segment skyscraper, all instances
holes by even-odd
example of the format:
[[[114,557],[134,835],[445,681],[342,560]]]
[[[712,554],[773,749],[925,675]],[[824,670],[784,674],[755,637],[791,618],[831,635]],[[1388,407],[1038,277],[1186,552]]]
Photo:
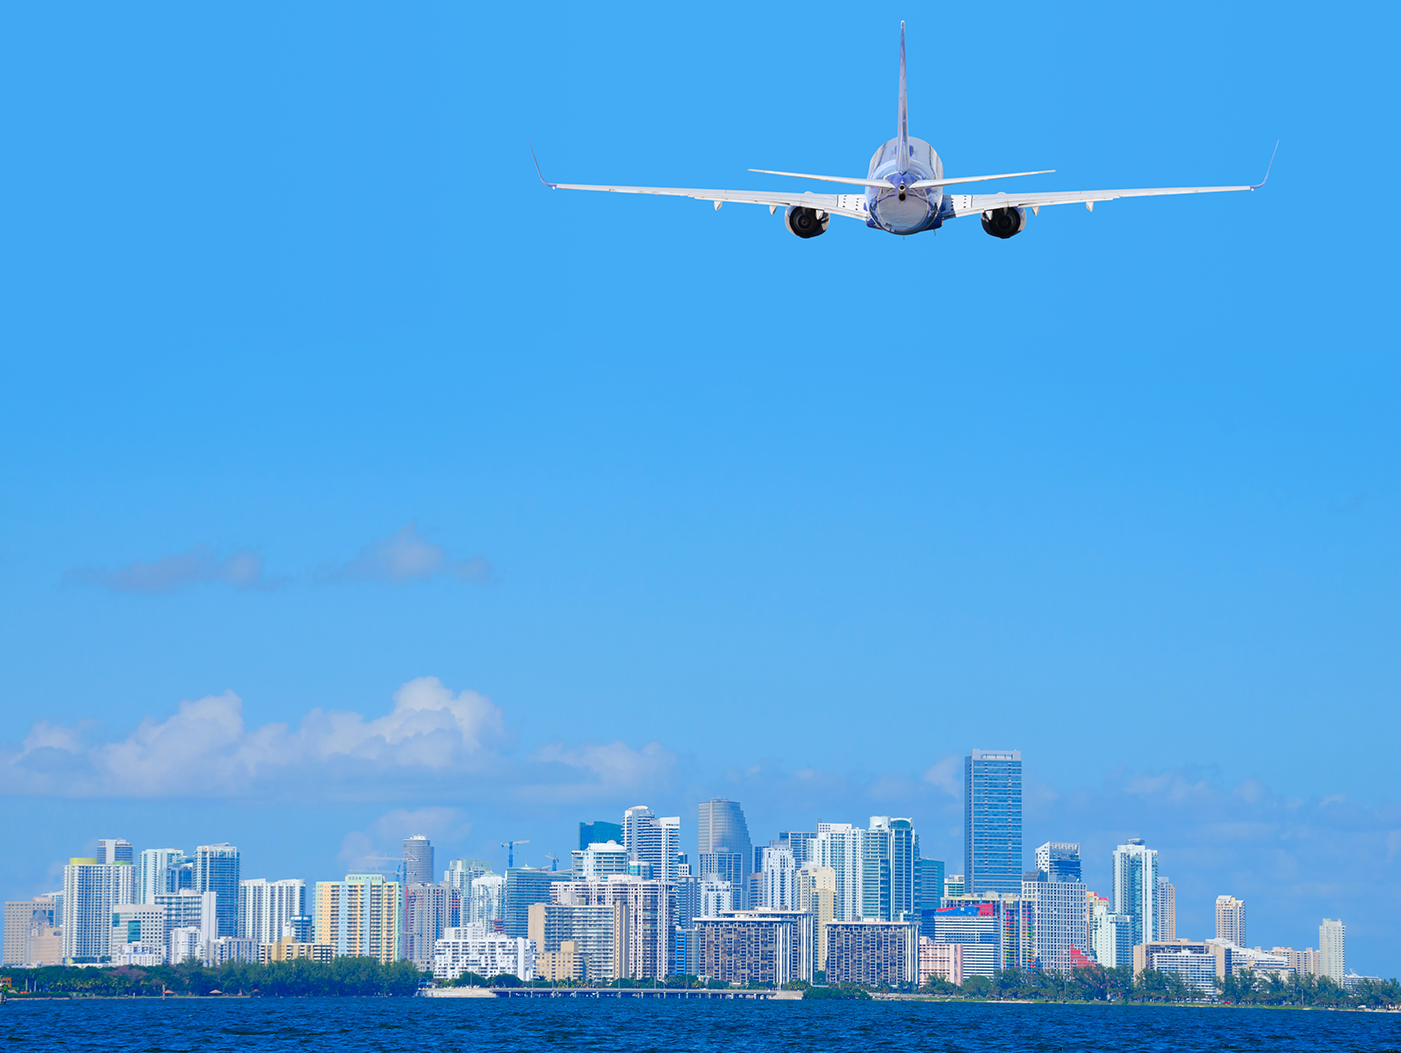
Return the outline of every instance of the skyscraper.
[[[919,904],[916,898],[919,839],[910,819],[872,816],[864,838],[862,862],[862,893],[861,916],[869,919],[891,921],[918,920]]]
[[[1157,913],[1157,891],[1158,863],[1156,850],[1147,849],[1142,839],[1130,839],[1113,851],[1113,913],[1130,917],[1131,947],[1161,939]]]
[[[424,835],[413,835],[404,839],[402,843],[404,885],[419,884],[433,884],[435,870],[434,861],[434,850],[428,838]]]
[[[262,944],[275,943],[283,939],[284,928],[291,924],[293,918],[307,915],[307,898],[306,881],[299,879],[287,879],[272,881],[260,878],[240,881],[238,893],[239,935]]]
[[[813,863],[821,867],[831,868],[835,874],[834,921],[857,921],[862,917],[865,831],[846,823],[826,823],[818,822],[817,835],[811,843]]]
[[[198,846],[195,853],[194,888],[196,892],[214,891],[218,897],[216,905],[218,936],[237,936],[240,874],[240,854],[237,848],[227,843]]]
[[[797,866],[791,849],[785,847],[768,847],[763,849],[761,896],[758,906],[789,910],[796,909],[797,894],[795,884]]]
[[[344,881],[316,882],[316,942],[332,945],[336,956],[373,957],[386,964],[397,959],[400,953],[403,922],[403,893],[398,883],[386,881],[381,874],[348,874]]]
[[[717,876],[722,879],[732,881],[738,890],[747,887],[749,875],[752,871],[752,845],[744,814],[739,803],[725,798],[713,798],[699,805],[698,830],[698,849],[701,877]]]
[[[185,852],[176,848],[144,849],[140,854],[137,875],[137,903],[151,905],[155,903],[154,897],[159,894],[168,894],[178,890],[172,886],[172,866],[176,866],[185,860]]]
[[[579,850],[586,850],[589,844],[596,843],[605,843],[612,841],[623,844],[623,830],[621,824],[603,821],[597,821],[586,823],[581,821],[579,825]]]
[[[78,962],[97,962],[111,954],[112,915],[114,905],[132,903],[135,893],[135,868],[130,861],[110,864],[102,863],[95,858],[72,858],[64,870],[64,887],[62,909],[63,957]]]
[[[124,839],[99,839],[97,843],[98,847],[97,861],[101,864],[111,865],[119,863],[134,864],[135,858],[132,844]]]
[[[1340,984],[1345,974],[1345,927],[1341,920],[1324,918],[1319,929],[1319,974],[1331,978]]]
[[[965,843],[965,887],[969,894],[992,892],[1016,894],[1020,892],[1022,872],[1022,784],[1020,751],[988,751],[975,749],[965,759],[964,839]]]
[[[920,873],[920,888],[919,911],[934,910],[940,908],[945,886],[945,865],[943,861],[921,858],[917,861]]]
[[[622,827],[623,835],[622,843],[632,861],[648,864],[650,878],[666,882],[675,882],[680,852],[680,817],[656,817],[646,805],[637,805],[624,812]]]
[[[1217,896],[1215,911],[1215,935],[1217,939],[1224,939],[1238,947],[1246,948],[1246,910],[1244,901],[1228,895]]]
[[[1157,880],[1157,914],[1159,937],[1161,941],[1176,941],[1176,913],[1175,888],[1168,878],[1160,876]]]
[[[1031,904],[1033,923],[1034,960],[1042,967],[1068,972],[1076,966],[1088,963],[1091,944],[1086,911],[1086,889],[1081,880],[1081,862],[1078,843],[1048,842],[1039,847],[1036,854],[1038,869],[1026,875],[1022,885],[1022,898]]]

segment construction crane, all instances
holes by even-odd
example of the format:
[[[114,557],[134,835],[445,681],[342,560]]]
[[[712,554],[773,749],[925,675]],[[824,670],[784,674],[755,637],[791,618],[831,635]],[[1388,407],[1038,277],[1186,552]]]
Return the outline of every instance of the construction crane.
[[[529,839],[525,840],[518,840],[501,842],[501,847],[508,847],[508,870],[514,866],[513,857],[514,847],[518,845],[530,844]]]
[[[558,858],[547,854],[545,858],[551,860],[551,871],[557,871]]]

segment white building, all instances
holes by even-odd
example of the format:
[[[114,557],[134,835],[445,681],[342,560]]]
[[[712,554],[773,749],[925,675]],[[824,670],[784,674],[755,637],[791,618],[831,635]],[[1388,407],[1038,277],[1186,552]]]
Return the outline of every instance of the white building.
[[[533,941],[525,938],[514,938],[490,931],[480,926],[471,925],[447,929],[436,945],[432,961],[432,972],[439,981],[454,980],[469,972],[488,978],[500,975],[513,975],[524,981],[534,980],[536,951]]]
[[[1144,966],[1160,972],[1176,975],[1189,987],[1201,995],[1212,995],[1216,990],[1216,981],[1218,973],[1217,956],[1199,944],[1184,943],[1180,947],[1172,948],[1162,945],[1149,956]]]
[[[830,823],[818,823],[816,837],[811,841],[812,862],[820,866],[829,867],[836,873],[836,889],[834,905],[834,920],[843,921],[860,920],[862,916],[863,866],[866,831],[850,824]]]
[[[796,877],[797,865],[793,852],[788,847],[767,847],[762,850],[761,869],[761,899],[760,906],[779,909],[797,909]]]
[[[1289,955],[1272,952],[1266,952],[1260,949],[1248,949],[1225,939],[1213,939],[1204,942],[1219,959],[1218,975],[1237,975],[1247,970],[1257,974],[1272,973],[1287,976],[1294,972]]]
[[[203,961],[206,942],[200,926],[177,926],[169,929],[167,944],[167,959],[172,964],[179,964],[187,960]]]
[[[156,848],[142,850],[138,861],[136,902],[147,904],[154,904],[156,895],[170,893],[176,891],[171,882],[172,872],[171,868],[186,860],[183,850],[176,848]]]
[[[161,943],[130,942],[114,946],[113,963],[119,966],[134,966],[147,967],[166,964],[166,947]]]
[[[699,881],[697,917],[717,917],[720,913],[737,909],[733,882],[717,878],[703,878]]]
[[[135,867],[131,862],[100,863],[94,858],[72,858],[64,869],[63,920],[62,924],[63,954],[65,960],[95,963],[111,957],[112,908],[117,904],[130,904],[135,898]],[[111,848],[119,847],[115,841]]]
[[[1041,968],[1069,973],[1077,964],[1084,965],[1090,945],[1086,914],[1086,887],[1081,881],[1051,881],[1046,870],[1037,870],[1040,880],[1024,880],[1022,884],[1022,899],[1031,905],[1033,918],[1034,960]]]
[[[171,961],[174,965],[188,957],[205,960],[207,947],[218,935],[217,893],[211,891],[201,893],[188,888],[176,893],[156,896],[156,905],[164,908],[166,929],[169,934],[178,929],[193,928],[198,933],[195,948],[192,952],[182,944],[182,957],[177,957],[171,952]]]
[[[573,874],[576,879],[587,880],[606,880],[609,876],[617,874],[628,875],[631,857],[629,849],[613,841],[598,843],[590,843],[584,851],[576,849],[571,853]]]
[[[1093,930],[1091,934],[1091,952],[1096,962],[1104,968],[1133,968],[1133,919],[1127,915],[1114,913],[1107,904],[1101,901],[1095,904],[1093,911]]]
[[[144,947],[159,947],[160,961],[144,964],[163,964],[167,934],[166,910],[162,906],[139,903],[114,905],[112,909],[110,943],[113,949],[112,956],[115,961],[121,955],[137,953],[150,953],[128,950],[128,945],[140,944]]]
[[[1319,930],[1319,975],[1329,977],[1340,984],[1346,974],[1345,963],[1345,927],[1341,920],[1324,918]]]
[[[205,959],[208,964],[216,968],[224,963],[237,961],[255,963],[259,961],[259,944],[250,938],[222,936],[214,939],[205,947]]]
[[[1143,839],[1131,839],[1113,850],[1113,906],[1115,914],[1130,916],[1132,946],[1161,940],[1157,914],[1158,855],[1156,850],[1146,848]]]
[[[293,918],[307,914],[307,896],[306,881],[299,879],[284,879],[275,881],[259,878],[242,880],[239,885],[238,935],[253,940],[258,944],[270,944],[282,939],[284,929]]]
[[[1176,908],[1175,887],[1167,877],[1159,876],[1157,882],[1156,913],[1160,940],[1170,941],[1176,939]]]
[[[1246,934],[1246,906],[1244,901],[1228,895],[1221,895],[1216,898],[1215,913],[1215,938],[1242,948],[1247,947]]]
[[[505,897],[506,881],[503,876],[492,873],[486,873],[472,880],[470,891],[470,901],[468,907],[463,910],[469,925],[491,927],[496,923],[504,923],[505,913]]]

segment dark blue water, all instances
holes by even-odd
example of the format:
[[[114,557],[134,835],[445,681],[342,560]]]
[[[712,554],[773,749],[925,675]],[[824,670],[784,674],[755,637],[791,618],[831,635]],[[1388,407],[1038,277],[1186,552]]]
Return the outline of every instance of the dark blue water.
[[[905,1003],[580,1002],[572,1001],[382,999],[228,1000],[84,1000],[68,1002],[12,1002],[0,1008],[0,1051],[124,1051],[128,1053],[237,1050],[265,1053],[292,1051],[504,1051],[542,1053],[558,1050],[597,1050],[601,1053],[674,1053],[680,1051],[819,1053],[883,1050],[988,1053],[995,1051],[1304,1051],[1318,1053],[1401,1049],[1401,1014],[1254,1009]]]

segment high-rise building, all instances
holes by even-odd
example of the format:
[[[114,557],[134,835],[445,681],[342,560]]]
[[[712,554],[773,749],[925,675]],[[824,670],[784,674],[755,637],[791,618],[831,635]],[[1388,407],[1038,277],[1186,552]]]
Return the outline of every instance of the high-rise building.
[[[872,985],[885,984],[893,986],[917,981],[917,929],[908,922],[871,919],[859,921],[829,923],[825,930],[827,945],[825,960],[828,985],[847,983]]]
[[[316,882],[316,942],[331,945],[337,956],[372,957],[386,964],[398,959],[401,945],[403,894],[399,883],[385,880],[382,874],[347,874],[343,881]]]
[[[797,866],[802,867],[811,861],[811,843],[816,837],[816,832],[788,831],[781,831],[777,839],[781,846],[787,846],[792,852]]]
[[[419,834],[405,838],[402,843],[403,861],[403,883],[405,887],[414,884],[434,884],[435,867],[434,862],[434,850],[427,836]]]
[[[859,920],[862,915],[864,884],[865,831],[845,823],[828,823],[818,822],[817,834],[811,845],[813,863],[833,870],[835,874],[834,920],[842,921]]]
[[[1168,878],[1160,876],[1157,880],[1156,910],[1159,934],[1161,941],[1176,941],[1176,909],[1175,888]]]
[[[812,915],[816,958],[814,965],[816,970],[826,971],[826,946],[825,927],[833,921],[836,898],[836,872],[831,868],[810,862],[798,870],[795,881],[796,897],[795,909]]]
[[[605,879],[614,874],[627,874],[629,870],[630,854],[627,848],[616,842],[592,843],[584,849],[571,852],[573,878],[584,879]]]
[[[145,904],[154,904],[154,897],[159,894],[168,894],[179,890],[172,886],[172,867],[176,867],[186,859],[184,852],[176,848],[143,849],[139,856],[137,875],[137,902]]]
[[[945,865],[943,861],[922,858],[918,861],[920,894],[919,901],[919,911],[922,916],[925,911],[935,910],[940,907],[945,888]]]
[[[884,816],[873,816],[863,839],[861,917],[889,921],[917,921],[919,916],[917,861],[919,857],[919,839],[911,820]]]
[[[473,880],[470,889],[468,906],[463,910],[468,924],[479,926],[494,931],[504,931],[506,896],[506,880],[503,876],[488,872]]]
[[[1157,851],[1147,848],[1142,839],[1131,839],[1113,850],[1113,905],[1115,914],[1130,916],[1132,947],[1161,939],[1157,913],[1157,889],[1158,867]]]
[[[795,980],[811,980],[811,965],[814,959],[812,915],[794,911],[757,910],[729,912],[714,918],[697,919],[694,927],[696,976],[742,986],[751,983],[771,984],[778,987]]]
[[[1341,920],[1324,918],[1319,929],[1318,967],[1319,975],[1329,977],[1340,984],[1346,974],[1345,947],[1345,927]]]
[[[1224,940],[1238,947],[1244,948],[1248,946],[1246,942],[1246,906],[1244,901],[1228,895],[1217,896],[1215,911],[1215,935],[1217,940]]]
[[[404,957],[414,962],[420,969],[427,970],[433,968],[433,959],[438,942],[448,928],[450,897],[453,891],[446,885],[422,883],[407,886],[405,893],[404,932],[405,947]]]
[[[436,979],[443,981],[455,980],[465,973],[473,973],[486,978],[509,975],[528,983],[536,977],[537,949],[530,939],[510,937],[474,926],[448,928],[437,942],[429,964]]]
[[[614,875],[606,880],[585,880],[558,882],[551,888],[551,903],[534,905],[531,917],[537,931],[531,937],[544,952],[556,952],[563,940],[574,940],[586,956],[599,953],[589,949],[597,940],[578,930],[580,919],[598,918],[587,912],[580,916],[573,908],[612,908],[614,926],[612,978],[643,979],[663,979],[670,973],[671,959],[672,921],[668,883],[626,875]]]
[[[257,945],[276,943],[284,938],[284,929],[292,922],[292,918],[307,915],[307,894],[306,881],[299,879],[285,879],[273,881],[261,878],[241,880],[238,891],[238,936],[254,940]]]
[[[552,885],[557,882],[570,880],[574,875],[570,873],[523,867],[508,868],[506,875],[504,932],[511,937],[527,937],[529,905],[550,902]]]
[[[472,880],[491,872],[491,866],[484,861],[462,858],[450,861],[448,868],[444,873],[444,883],[461,893],[464,899],[469,896]]]
[[[964,800],[965,880],[969,894],[992,892],[1014,894],[1019,893],[1022,873],[1022,773],[1020,751],[991,751],[974,749],[965,759]]]
[[[761,872],[762,886],[759,906],[780,909],[796,909],[796,874],[797,868],[792,851],[786,847],[767,847],[762,850]]]
[[[646,805],[638,805],[625,811],[623,819],[623,844],[631,861],[649,864],[649,878],[669,882],[676,881],[680,851],[680,817],[656,817]]]
[[[952,874],[945,877],[943,894],[944,898],[951,898],[960,897],[966,894],[967,888],[964,874]]]
[[[61,913],[57,902],[62,896],[51,894],[35,897],[29,900],[6,902],[5,908],[3,964],[24,966],[36,962],[33,952],[33,940],[37,934],[55,929],[61,922]]]
[[[1095,905],[1092,922],[1091,949],[1095,962],[1106,968],[1132,968],[1134,947],[1133,938],[1134,919],[1130,915],[1114,913],[1108,902],[1102,900]]]
[[[115,962],[121,957],[129,964],[137,964],[136,958],[149,959],[148,964],[164,964],[167,952],[166,912],[162,906],[135,903],[114,905],[111,920],[112,932],[110,936],[111,956]]]
[[[1031,905],[1033,916],[1034,961],[1039,967],[1068,973],[1075,967],[1089,964],[1090,942],[1086,914],[1086,889],[1080,878],[1079,845],[1070,843],[1049,843],[1038,850],[1037,862],[1046,865],[1027,874],[1022,885],[1022,899]]]
[[[752,868],[752,844],[743,811],[739,803],[725,798],[713,798],[700,804],[698,810],[698,851],[700,866],[699,874],[703,877],[714,876],[730,881],[739,889],[746,887]]]
[[[611,841],[623,844],[623,829],[621,824],[603,821],[597,821],[586,823],[581,821],[579,825],[579,850],[585,850],[592,843],[606,843]]]
[[[1079,843],[1047,842],[1036,849],[1036,868],[1046,874],[1048,882],[1082,882],[1082,866]]]
[[[926,936],[920,936],[918,940],[918,983],[922,986],[931,979],[938,979],[956,985],[961,985],[964,979],[963,962],[963,945],[938,943]]]
[[[227,843],[197,846],[194,860],[194,891],[201,892],[213,891],[218,895],[218,936],[238,936],[238,912],[240,873],[240,854],[237,848]]]
[[[134,864],[135,860],[133,847],[131,843],[124,839],[99,839],[97,843],[98,847],[96,857],[99,863],[110,865],[119,863]]]
[[[208,949],[217,938],[217,892],[198,893],[190,889],[183,889],[178,892],[169,894],[157,894],[154,906],[164,909],[168,948],[168,960],[174,965],[187,959],[206,960]]]
[[[108,864],[91,857],[76,857],[64,868],[63,917],[63,957],[68,961],[95,963],[111,957],[112,908],[118,904],[130,904],[135,896],[135,867],[130,861]]]

